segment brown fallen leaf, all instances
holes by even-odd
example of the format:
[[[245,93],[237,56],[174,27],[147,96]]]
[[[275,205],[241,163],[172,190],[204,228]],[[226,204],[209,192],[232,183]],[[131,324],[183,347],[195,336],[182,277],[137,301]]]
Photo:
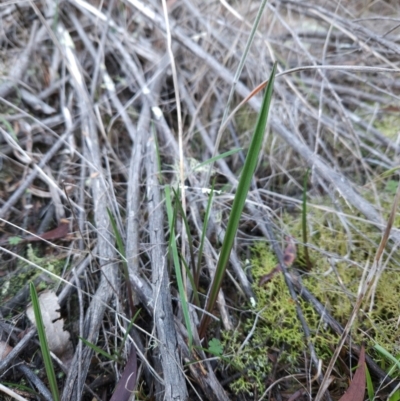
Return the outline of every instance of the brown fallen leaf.
[[[273,277],[282,271],[280,264],[279,264],[267,274],[261,277],[259,281],[259,287],[261,287],[263,286],[272,280]]]
[[[137,357],[136,350],[132,344],[128,359],[122,375],[119,381],[110,401],[128,401],[134,391],[136,386],[137,376]]]
[[[56,228],[39,235],[35,236],[29,236],[25,238],[24,237],[24,241],[29,242],[44,240],[50,241],[63,238],[66,237],[69,231],[69,221],[66,219],[61,219],[60,224]]]
[[[284,252],[283,258],[286,266],[289,267],[292,265],[296,258],[297,254],[296,250],[296,246],[292,237],[287,237],[288,244]],[[261,277],[259,281],[259,285],[260,287],[264,285],[270,281],[275,275],[282,271],[281,266],[282,265],[278,264],[267,274]]]
[[[22,238],[18,241],[18,245],[19,244],[34,242],[44,240],[51,241],[64,238],[68,235],[69,231],[69,221],[66,219],[61,219],[59,225],[55,228],[39,235],[30,235],[24,238]],[[0,245],[6,245],[10,243],[8,238],[0,240]]]
[[[339,401],[363,401],[365,396],[366,380],[365,355],[365,351],[364,346],[362,346],[359,357],[358,367],[355,373],[348,389],[345,394],[341,397]]]

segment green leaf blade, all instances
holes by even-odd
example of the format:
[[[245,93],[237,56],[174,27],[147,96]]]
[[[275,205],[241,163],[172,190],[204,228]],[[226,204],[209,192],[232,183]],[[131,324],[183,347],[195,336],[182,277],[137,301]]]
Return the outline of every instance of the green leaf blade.
[[[277,64],[274,63],[264,97],[254,133],[246,158],[243,170],[241,175],[239,181],[227,227],[214,278],[206,307],[206,311],[210,313],[214,307],[222,282],[233,245],[240,219],[255,170],[257,165],[266,127],[273,90],[274,80]],[[210,318],[207,314],[204,314],[199,331],[200,338],[203,338]]]
[[[55,373],[45,332],[45,329],[43,321],[38,297],[35,286],[31,281],[30,283],[30,292],[34,314],[41,350],[46,372],[52,394],[55,401],[59,401],[60,399]]]
[[[175,233],[174,222],[175,222],[174,215],[171,198],[171,191],[169,186],[165,186],[165,192],[166,206],[169,226],[170,230],[170,237],[169,246],[172,253],[173,260],[178,288],[179,295],[181,302],[182,310],[184,318],[186,328],[188,332],[189,349],[193,348],[192,347],[193,339],[193,335],[192,331],[188,305],[186,294],[184,288],[182,276],[180,267],[179,258],[175,237]]]

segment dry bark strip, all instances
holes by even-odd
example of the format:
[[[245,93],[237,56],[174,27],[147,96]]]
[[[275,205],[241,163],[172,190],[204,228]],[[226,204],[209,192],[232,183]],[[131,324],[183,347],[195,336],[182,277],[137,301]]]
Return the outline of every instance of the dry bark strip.
[[[137,274],[139,270],[139,235],[140,229],[139,225],[140,201],[140,172],[142,160],[143,139],[146,132],[149,132],[150,114],[150,106],[144,101],[138,124],[136,137],[132,148],[129,173],[127,201],[127,230],[126,253],[128,266],[130,273]]]
[[[165,245],[164,230],[165,217],[163,211],[163,207],[157,175],[157,171],[156,152],[154,140],[151,136],[146,145],[146,156],[147,190],[149,218],[149,231],[151,247],[150,255],[152,270],[152,276],[154,307],[153,315],[158,343],[158,348],[160,355],[164,381],[164,389],[165,393],[156,395],[158,400],[178,400],[182,401],[188,399],[188,393],[184,376],[182,370],[180,357],[178,351],[178,345],[177,334],[175,329],[169,285],[169,281],[167,269],[167,253]]]
[[[99,285],[86,313],[84,324],[84,337],[90,342],[96,344],[99,331],[105,311],[112,298],[117,279],[117,270],[115,264],[110,262],[116,258],[111,225],[107,213],[107,188],[102,169],[101,154],[98,141],[98,135],[93,115],[92,107],[83,78],[78,68],[79,62],[71,48],[64,48],[68,67],[71,71],[73,85],[79,100],[80,113],[82,117],[82,136],[85,142],[85,155],[89,163],[91,176],[94,218],[98,235],[98,258],[102,273]],[[62,396],[62,401],[77,400],[81,399],[83,388],[93,353],[90,347],[84,346],[81,354],[76,351],[64,388]],[[68,35],[61,25],[58,26],[60,35]],[[77,377],[79,371],[82,377]],[[80,364],[80,369],[76,368]]]
[[[25,348],[36,334],[36,330],[35,328],[31,328],[6,357],[0,361],[0,374],[2,375],[5,371],[5,370],[9,368],[11,364],[14,360]],[[2,334],[3,329],[0,329],[0,334]]]
[[[84,131],[90,138],[87,154],[93,164],[99,167],[91,169],[92,174],[100,173],[93,181],[92,191],[94,206],[94,214],[98,236],[98,258],[102,267],[102,273],[99,286],[91,301],[90,305],[86,313],[84,327],[84,336],[90,343],[96,343],[99,331],[107,305],[110,302],[113,295],[113,289],[116,288],[116,278],[117,269],[115,263],[109,263],[116,258],[115,251],[112,245],[114,241],[112,234],[112,230],[107,213],[107,204],[104,199],[105,194],[107,190],[104,185],[101,172],[101,163],[96,131],[93,126],[89,131],[89,133]],[[80,363],[81,367],[82,377],[86,378],[93,353],[92,349],[86,346],[82,350],[82,358],[80,361],[78,353],[75,354],[71,369],[68,375],[63,394],[62,400],[81,399],[82,387],[78,388],[77,383],[78,378],[76,366]],[[87,111],[82,111],[82,115],[86,115]]]
[[[36,47],[36,43],[38,34],[38,23],[35,21],[32,26],[29,41],[24,49],[21,53],[18,59],[14,64],[14,68],[12,70],[12,74],[6,82],[0,85],[0,98],[5,98],[11,94],[17,87],[17,85],[24,75],[26,71],[30,65],[32,59],[32,55]]]

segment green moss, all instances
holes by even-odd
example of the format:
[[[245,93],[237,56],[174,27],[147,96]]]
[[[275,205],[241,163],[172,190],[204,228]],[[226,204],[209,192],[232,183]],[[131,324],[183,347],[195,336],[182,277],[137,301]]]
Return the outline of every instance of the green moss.
[[[384,135],[392,139],[396,139],[399,133],[400,118],[397,112],[392,114],[388,113],[383,113],[374,123],[375,128],[376,128]]]
[[[239,109],[235,115],[235,121],[237,128],[237,132],[245,132],[254,130],[254,129],[258,116],[251,107],[246,104]]]
[[[304,356],[308,351],[302,328],[298,321],[295,306],[289,294],[282,274],[278,273],[262,289],[258,285],[259,279],[273,269],[278,264],[267,243],[258,243],[253,247],[252,270],[254,281],[253,289],[258,301],[256,308],[247,314],[236,334],[226,336],[223,349],[231,351],[235,366],[243,373],[241,378],[234,382],[231,386],[232,391],[239,393],[263,392],[271,366],[268,356],[272,351],[277,353],[279,366],[284,365],[287,373],[294,373],[300,369],[304,369]],[[311,272],[303,275],[303,283],[326,308],[342,326],[346,324],[354,305],[363,271],[371,265],[382,234],[343,202],[340,206],[346,217],[346,226],[326,199],[318,199],[314,207],[309,204],[307,217],[309,252],[313,267]],[[398,355],[400,350],[400,328],[398,323],[400,314],[400,303],[398,294],[400,293],[400,261],[397,255],[391,255],[377,287],[374,306],[369,313],[369,302],[362,307],[357,320],[352,329],[353,342],[365,343],[371,353],[373,344],[378,343],[394,355]],[[322,322],[320,317],[310,305],[300,299],[300,305],[311,331],[311,340],[319,356],[324,362],[328,362],[339,338]],[[301,214],[284,214],[283,219],[285,231],[301,242],[302,235]],[[382,195],[381,206],[390,211],[391,196]],[[300,267],[303,256],[303,248],[298,245],[296,267]],[[259,316],[256,328],[252,331],[256,315]],[[251,338],[245,339],[251,331]],[[246,346],[242,345],[246,339]]]
[[[2,304],[11,298],[29,282],[35,280],[43,271],[35,268],[30,264],[20,260],[16,270],[7,276],[2,278],[0,281],[1,292],[0,293],[0,303]],[[38,253],[32,245],[28,243],[26,258],[30,262],[41,267],[51,273],[56,274],[60,274],[65,264],[65,259],[58,259],[54,257],[39,257]],[[49,287],[49,283],[44,281],[39,284],[39,289],[46,289]]]

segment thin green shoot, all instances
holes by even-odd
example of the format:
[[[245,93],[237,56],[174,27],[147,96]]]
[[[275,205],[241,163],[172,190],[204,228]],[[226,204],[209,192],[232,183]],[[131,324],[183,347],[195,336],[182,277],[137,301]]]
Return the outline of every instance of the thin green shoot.
[[[135,314],[130,321],[130,322],[124,336],[120,347],[118,353],[117,351],[117,355],[122,355],[122,351],[123,349],[128,336],[132,328],[135,321],[139,315],[141,311],[141,309],[138,309]]]
[[[190,230],[186,214],[184,211],[180,202],[176,201],[175,204],[177,208],[184,223],[188,239],[190,258],[190,262],[193,273],[196,269],[195,263],[195,259],[193,247],[193,241]],[[173,188],[171,188],[173,192],[175,201],[179,199],[179,193]],[[175,222],[174,220],[174,224],[175,226]],[[196,289],[197,291],[197,286]]]
[[[184,267],[188,277],[193,290],[193,292],[194,304],[198,306],[200,303],[198,292],[195,286],[195,283],[192,275],[188,265],[187,264],[185,260],[182,256],[183,255],[179,254],[181,263],[182,263]]]
[[[201,269],[201,264],[203,255],[203,251],[208,224],[210,215],[214,192],[215,182],[215,178],[212,183],[211,189],[208,200],[206,212],[204,217],[202,233],[200,243],[198,254],[198,259],[196,267],[196,271],[194,273],[194,279],[196,287],[197,288],[198,288]]]
[[[135,309],[133,301],[133,297],[132,288],[130,283],[128,267],[126,259],[125,247],[114,217],[108,207],[107,212],[113,229],[116,240],[118,250],[122,257],[123,274],[124,274],[126,285],[130,310],[132,317],[135,313]]]
[[[380,174],[375,178],[371,181],[371,183],[375,183],[383,180],[392,176],[399,170],[400,170],[400,166],[396,166],[392,168],[391,168]]]
[[[2,381],[1,384],[11,389],[15,389],[20,391],[30,393],[32,396],[32,398],[37,397],[39,397],[39,393],[38,393],[31,388],[31,387],[24,385],[19,382],[18,383]]]
[[[385,359],[392,363],[392,365],[387,372],[388,376],[392,376],[394,372],[399,371],[400,369],[400,358],[397,358],[394,356],[384,348],[378,344],[375,344],[374,347]],[[400,399],[400,390],[396,389],[394,392],[389,395],[388,400],[389,401],[399,401]]]
[[[373,401],[375,397],[375,393],[373,384],[371,376],[367,365],[366,368],[366,380],[368,397],[369,401]]]
[[[30,282],[30,293],[35,319],[41,350],[46,372],[47,377],[49,382],[51,392],[53,396],[54,401],[59,401],[60,399],[55,373],[51,357],[45,332],[45,329],[43,321],[38,297],[34,283]]]
[[[179,202],[175,202],[177,213],[179,208],[179,211],[185,225],[187,237],[188,237],[189,249],[190,256],[191,266],[193,273],[192,275],[187,263],[182,255],[180,255],[180,258],[183,263],[192,286],[193,294],[195,305],[200,306],[200,303],[198,293],[198,283],[193,278],[198,268],[196,269],[194,252],[193,247],[193,242],[189,227],[189,226],[186,214],[183,211],[182,204]],[[174,199],[179,199],[179,194],[176,190],[172,188],[174,195]],[[174,219],[173,223],[175,228],[176,217],[176,213],[174,215]]]
[[[389,352],[384,348],[378,344],[375,344],[374,347],[384,358],[393,364],[389,370],[388,369],[387,373],[390,377],[396,369],[400,370],[400,360],[398,359]]]
[[[0,122],[4,124],[6,127],[7,131],[15,141],[17,143],[19,143],[18,138],[13,127],[4,117],[0,116]]]
[[[211,287],[205,310],[210,313],[213,309],[224,277],[241,216],[252,180],[258,161],[259,155],[262,145],[268,117],[269,109],[272,97],[273,87],[277,64],[274,64],[266,90],[257,122],[254,134],[252,138],[242,173],[239,180],[230,215],[215,274]],[[200,339],[204,338],[210,319],[209,314],[204,314],[200,325],[199,332]]]
[[[110,360],[114,362],[118,362],[121,360],[120,359],[118,355],[111,355],[99,347],[82,337],[79,337],[79,338],[85,345],[89,347],[96,353],[101,355]]]
[[[219,160],[237,153],[244,149],[241,148],[235,148],[231,150],[218,155],[207,160],[195,166],[193,170],[196,170],[201,168],[211,163],[214,163]]]
[[[307,229],[307,186],[310,169],[307,169],[304,179],[303,188],[302,211],[302,227],[303,245],[303,249],[307,271],[311,271],[312,270],[312,266],[308,250],[307,244],[308,240]]]
[[[400,390],[396,390],[394,393],[389,396],[388,401],[399,401],[400,399]]]
[[[179,294],[181,302],[182,310],[185,322],[186,328],[188,332],[189,348],[191,351],[193,340],[193,336],[190,319],[188,305],[181,272],[177,247],[175,235],[175,229],[174,224],[175,222],[174,213],[171,200],[171,190],[169,186],[165,186],[166,207],[167,213],[170,233],[169,246],[170,252],[171,250],[173,260],[178,287]]]

